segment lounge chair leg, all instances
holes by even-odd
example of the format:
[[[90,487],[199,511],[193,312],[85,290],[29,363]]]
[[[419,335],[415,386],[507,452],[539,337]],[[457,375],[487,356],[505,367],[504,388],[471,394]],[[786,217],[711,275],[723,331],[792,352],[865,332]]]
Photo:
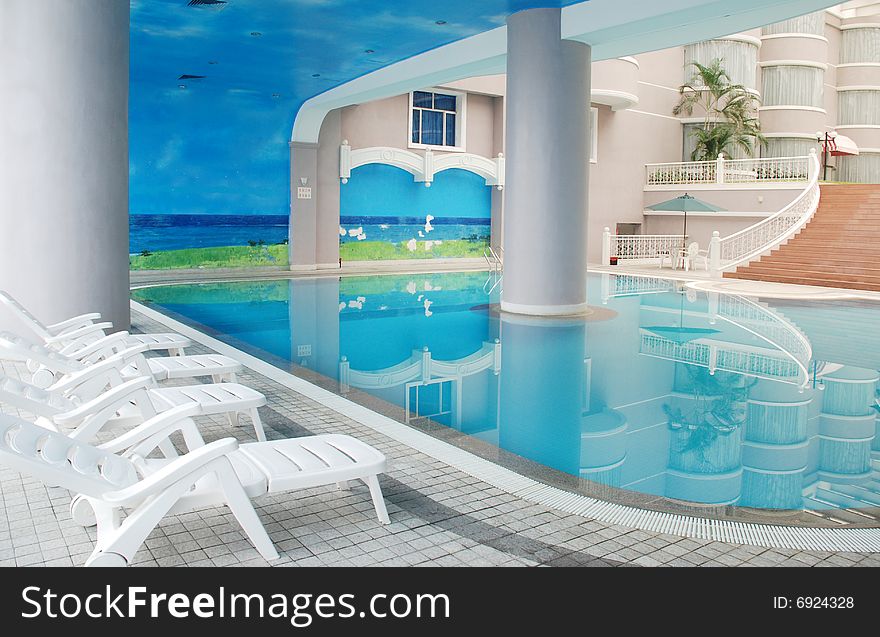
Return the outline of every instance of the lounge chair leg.
[[[390,519],[386,507],[377,475],[372,475],[362,480],[369,486],[371,496],[379,521],[383,524],[390,524]]]
[[[230,427],[235,427],[240,426],[240,421],[238,413],[227,412],[226,417]]]
[[[237,383],[237,376],[235,372],[229,372],[226,376],[226,381],[232,383]]]
[[[222,378],[221,375],[217,374],[213,374],[211,377],[212,383],[216,384],[222,382]]]
[[[256,437],[258,441],[262,442],[266,441],[266,438],[263,425],[257,408],[250,409],[250,415],[255,431]]]
[[[227,459],[227,466],[224,470],[216,472],[225,496],[227,505],[261,556],[268,561],[277,560],[279,556],[274,546],[256,512],[250,499],[247,495]]]

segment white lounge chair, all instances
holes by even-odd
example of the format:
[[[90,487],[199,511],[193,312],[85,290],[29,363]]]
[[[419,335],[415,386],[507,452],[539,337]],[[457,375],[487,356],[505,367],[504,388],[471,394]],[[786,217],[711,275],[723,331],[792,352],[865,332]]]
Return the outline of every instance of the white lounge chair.
[[[197,415],[225,414],[231,426],[237,425],[240,413],[245,413],[249,416],[259,442],[267,440],[258,410],[268,402],[262,393],[237,383],[204,384],[170,387],[155,387],[155,381],[150,377],[140,377],[122,382],[117,361],[112,357],[62,379],[45,390],[26,382],[0,375],[0,401],[24,410],[42,418],[41,424],[50,428],[67,430],[75,429],[79,438],[88,441],[101,429],[135,426],[157,414],[182,405],[197,405]]]
[[[63,487],[79,495],[72,502],[72,513],[76,521],[97,524],[97,543],[85,566],[124,566],[130,562],[151,531],[168,515],[212,505],[227,505],[259,553],[268,561],[279,557],[249,498],[261,495],[361,479],[368,485],[379,521],[390,524],[377,476],[385,470],[386,458],[375,449],[348,436],[326,435],[241,445],[231,438],[204,444],[184,407],[161,414],[106,447],[95,447],[12,416],[0,415],[0,462],[51,485]],[[189,453],[171,460],[146,460],[158,440],[165,440],[175,431],[182,431],[188,444],[193,444]]]
[[[240,363],[228,357],[217,354],[191,355],[146,358],[143,353],[148,349],[146,345],[128,346],[127,333],[121,332],[107,336],[79,351],[76,356],[54,351],[45,346],[32,343],[23,338],[8,332],[0,332],[0,358],[26,362],[29,369],[35,369],[31,380],[36,386],[46,388],[63,376],[80,372],[92,364],[119,354],[121,376],[126,379],[148,374],[158,381],[164,380],[210,376],[214,382],[236,382],[236,375],[243,367]]]
[[[93,313],[80,315],[51,325],[44,324],[7,292],[0,290],[0,303],[11,311],[50,348],[71,354],[106,335],[105,330],[113,326],[107,322],[98,322],[101,314]],[[132,346],[143,345],[151,350],[162,351],[167,350],[172,355],[180,355],[184,353],[184,348],[192,344],[191,340],[176,333],[128,334],[128,343]]]

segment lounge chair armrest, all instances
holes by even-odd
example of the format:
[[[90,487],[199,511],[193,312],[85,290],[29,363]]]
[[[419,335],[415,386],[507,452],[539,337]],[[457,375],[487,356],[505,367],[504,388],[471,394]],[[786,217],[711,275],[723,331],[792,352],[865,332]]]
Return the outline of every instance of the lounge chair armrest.
[[[49,390],[68,393],[85,383],[104,376],[109,384],[111,380],[120,380],[122,376],[118,373],[125,367],[133,362],[143,353],[136,348],[131,351],[126,350],[113,355],[65,377],[53,384]],[[153,378],[145,375],[144,378]]]
[[[176,407],[152,417],[141,424],[110,441],[99,446],[100,449],[113,453],[127,452],[145,457],[154,450],[159,443],[177,431],[183,431],[190,452],[205,445],[204,441],[190,418],[198,414],[202,407],[197,403],[189,403]]]
[[[100,313],[87,313],[67,319],[63,321],[46,326],[47,331],[54,335],[59,335],[64,332],[88,326],[101,319]]]
[[[139,345],[128,348],[127,341],[129,334],[127,331],[119,331],[103,337],[81,348],[77,349],[69,355],[72,357],[81,360],[103,351],[104,357],[123,351],[127,351],[137,347],[141,353],[147,350],[147,345]]]
[[[104,494],[103,498],[108,504],[123,507],[135,504],[150,496],[161,492],[187,477],[197,473],[205,473],[206,465],[219,458],[223,457],[238,448],[238,442],[233,437],[215,441],[170,462],[166,465],[137,483],[131,486],[121,490]]]
[[[84,337],[92,336],[99,332],[103,337],[103,330],[113,328],[112,323],[106,322],[104,323],[93,323],[71,331],[48,337],[44,340],[49,344],[66,344],[75,342]]]
[[[67,427],[74,427],[87,417],[109,408],[119,408],[129,401],[130,397],[147,389],[152,384],[152,379],[143,377],[128,381],[120,385],[116,386],[70,411],[56,415],[52,418],[56,425]]]

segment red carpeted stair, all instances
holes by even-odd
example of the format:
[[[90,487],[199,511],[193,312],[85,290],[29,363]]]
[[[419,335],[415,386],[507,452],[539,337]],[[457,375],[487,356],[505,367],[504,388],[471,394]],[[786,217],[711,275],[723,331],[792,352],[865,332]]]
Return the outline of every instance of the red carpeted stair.
[[[880,291],[880,184],[835,184],[821,186],[820,205],[812,220],[786,244],[757,260],[724,275],[731,278]]]

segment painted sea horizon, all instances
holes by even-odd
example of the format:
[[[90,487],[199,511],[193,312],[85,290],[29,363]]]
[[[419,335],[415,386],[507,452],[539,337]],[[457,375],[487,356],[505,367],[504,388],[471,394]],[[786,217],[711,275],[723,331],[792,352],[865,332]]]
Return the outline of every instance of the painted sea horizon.
[[[156,252],[194,248],[241,246],[262,242],[269,245],[285,242],[288,237],[289,218],[285,215],[145,214],[131,214],[130,219],[130,254],[140,254],[145,251]],[[340,220],[340,242],[377,241],[392,243],[406,242],[412,239],[429,240],[487,239],[490,233],[490,220],[483,218],[457,217],[435,217],[430,220],[429,229],[426,229],[427,218],[412,216],[403,217],[387,216],[342,216]]]

